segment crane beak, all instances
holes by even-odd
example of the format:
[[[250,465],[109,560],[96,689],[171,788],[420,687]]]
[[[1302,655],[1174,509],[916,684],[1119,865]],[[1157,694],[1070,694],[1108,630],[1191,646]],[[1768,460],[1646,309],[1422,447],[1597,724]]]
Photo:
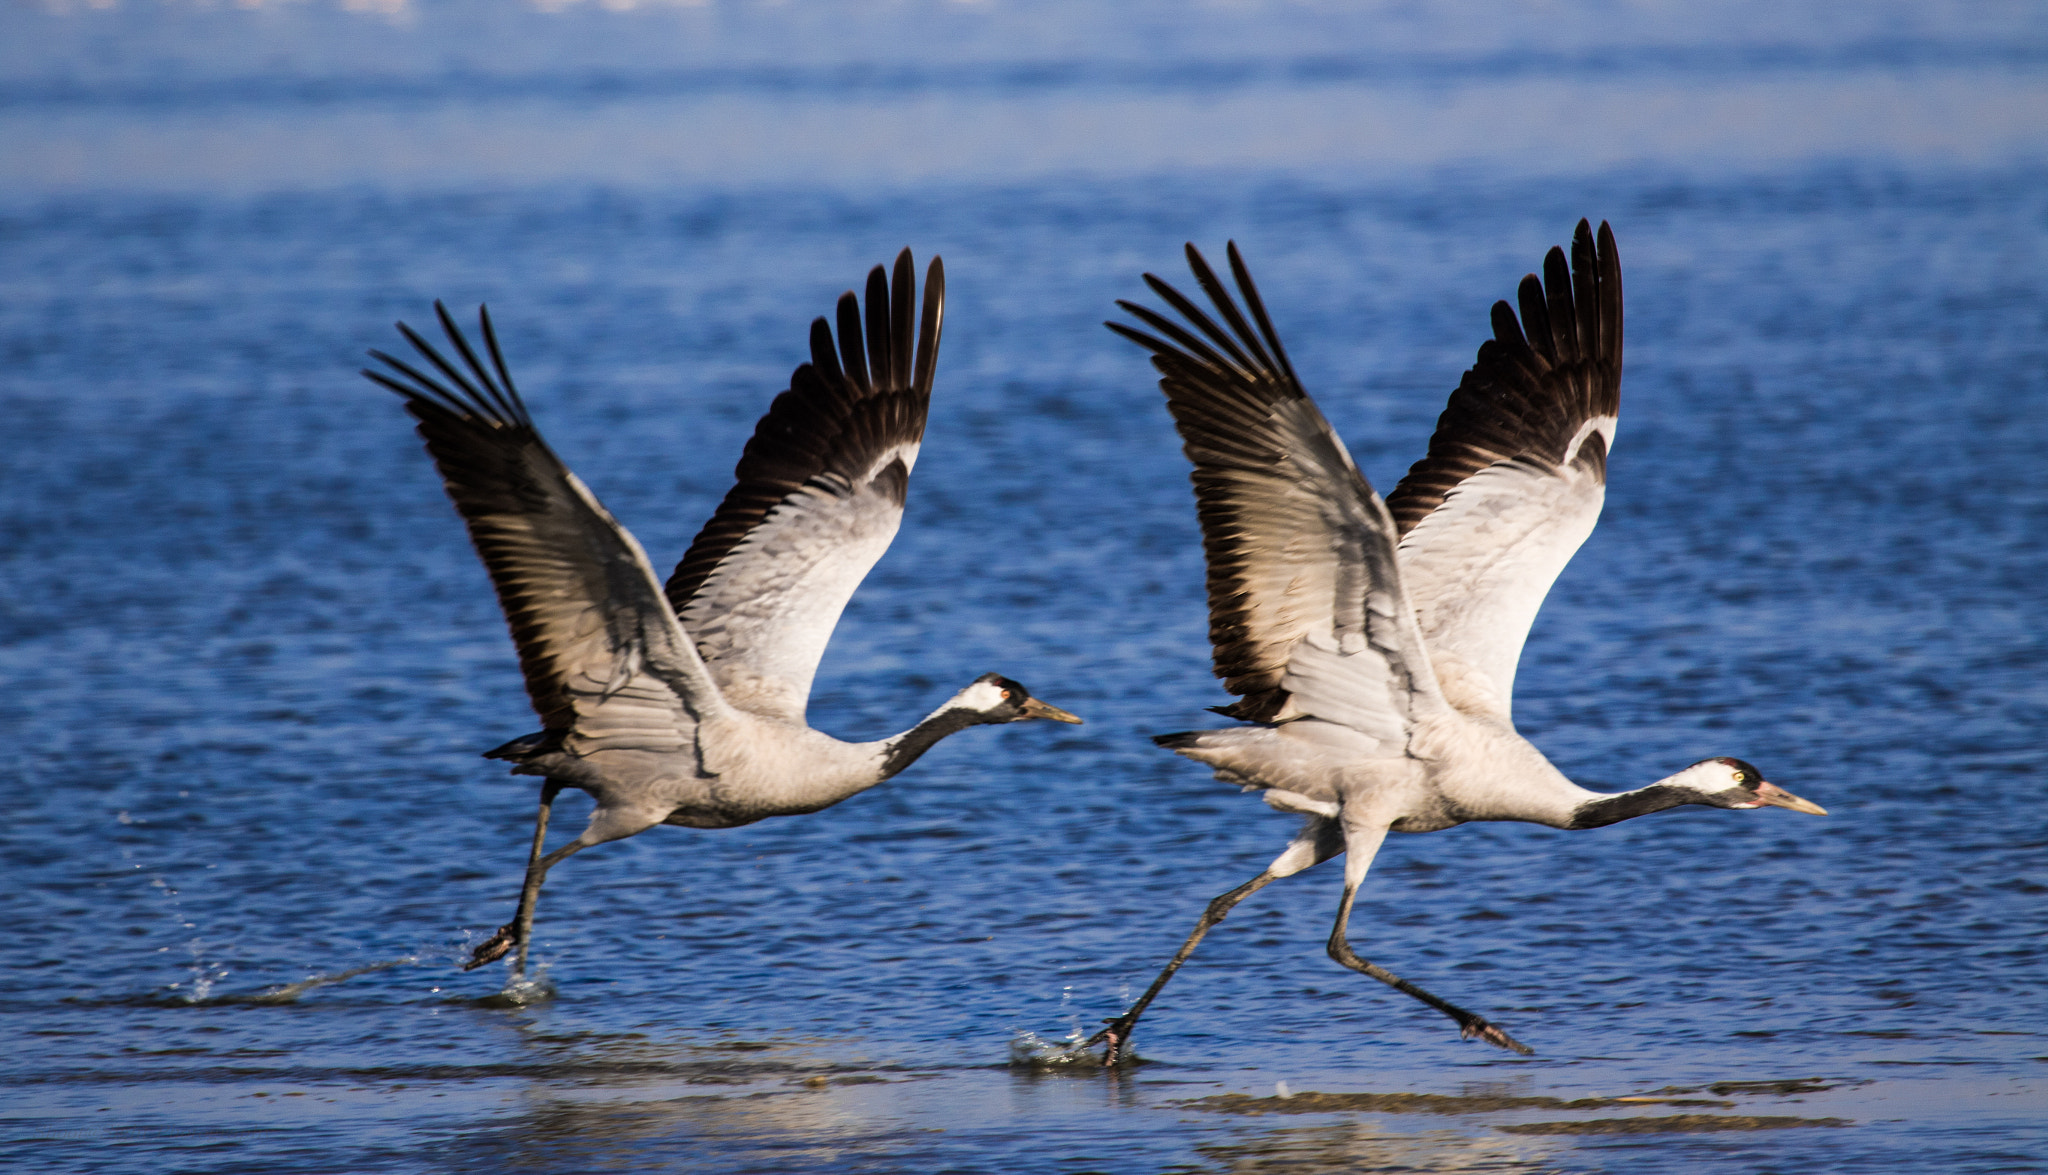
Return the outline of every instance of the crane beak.
[[[1827,811],[1818,805],[1795,795],[1768,782],[1763,782],[1758,787],[1756,794],[1757,801],[1762,804],[1780,807],[1799,812],[1817,815],[1828,815]]]
[[[1020,718],[1015,720],[1045,719],[1072,724],[1082,724],[1083,720],[1071,713],[1045,703],[1034,697],[1025,699],[1022,705],[1022,713]]]

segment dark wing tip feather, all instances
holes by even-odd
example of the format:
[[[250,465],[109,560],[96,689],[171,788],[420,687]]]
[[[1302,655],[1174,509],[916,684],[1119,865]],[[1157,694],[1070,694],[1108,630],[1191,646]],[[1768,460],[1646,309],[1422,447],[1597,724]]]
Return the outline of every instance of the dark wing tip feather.
[[[932,389],[942,327],[945,296],[945,277],[942,259],[935,255],[927,267],[925,290],[916,356],[913,390],[928,397]],[[906,248],[902,256],[907,258],[910,252]]]
[[[1138,333],[1129,333],[1125,336],[1153,351],[1154,362],[1165,375],[1173,365],[1195,364],[1211,372],[1212,377],[1226,381],[1243,377],[1242,373],[1250,368],[1250,362],[1240,353],[1228,359],[1172,320],[1142,305],[1120,300],[1118,306],[1172,342],[1166,343]]]
[[[1213,670],[1240,700],[1217,711],[1250,721],[1269,721],[1286,703],[1274,636],[1254,620],[1253,577],[1257,570],[1245,544],[1251,541],[1238,514],[1242,489],[1234,471],[1271,471],[1288,458],[1269,433],[1275,406],[1305,398],[1242,256],[1233,241],[1225,247],[1233,280],[1250,320],[1194,244],[1184,247],[1189,268],[1214,311],[1205,309],[1158,276],[1146,273],[1143,281],[1178,317],[1122,299],[1116,304],[1138,324],[1110,321],[1104,326],[1148,351],[1190,461],[1206,555]]]
[[[871,392],[859,297],[849,289],[839,297],[836,306],[839,350],[843,361],[842,374],[863,394]]]
[[[1531,349],[1554,366],[1557,356],[1557,347],[1553,336],[1548,301],[1545,296],[1541,279],[1535,274],[1528,274],[1518,283],[1517,294],[1523,334]]]
[[[1587,419],[1618,413],[1623,331],[1620,269],[1611,228],[1604,221],[1596,235],[1584,219],[1575,228],[1569,261],[1562,247],[1552,247],[1544,257],[1543,276],[1526,275],[1517,286],[1516,307],[1497,301],[1491,311],[1492,339],[1485,342],[1440,416],[1428,453],[1386,498],[1401,533],[1405,535],[1437,508],[1461,481],[1496,462],[1520,459],[1557,465]],[[1604,444],[1596,453],[1580,450],[1604,478]]]
[[[1168,297],[1176,309],[1197,326],[1246,370],[1271,369],[1272,364],[1247,326],[1234,301],[1198,249],[1191,243],[1186,246],[1189,263],[1197,282],[1230,329],[1228,334],[1163,282],[1148,282],[1163,297]]]
[[[1512,306],[1504,300],[1494,302],[1491,314],[1491,324],[1494,335],[1494,341],[1514,355],[1524,358],[1525,365],[1532,366],[1527,360],[1533,359],[1534,353]]]
[[[442,301],[437,299],[434,304],[434,311],[446,337],[464,361],[470,375],[507,418],[516,419],[518,415],[490,375],[483,367],[465,336],[455,322]],[[433,355],[435,363],[442,363],[438,355]],[[408,334],[418,346],[417,338]]]
[[[406,398],[413,413],[436,410],[501,428],[532,429],[532,422],[511,378],[486,308],[479,306],[479,320],[493,368],[486,369],[466,336],[441,301],[434,302],[435,315],[449,344],[467,370],[458,369],[440,350],[402,320],[394,326],[439,377],[373,347],[368,354],[386,367],[385,371],[363,369],[364,376]]]
[[[833,339],[831,327],[826,318],[819,316],[813,320],[810,330],[809,342],[812,359],[811,365],[821,377],[835,382],[843,378],[842,368]]]
[[[900,251],[894,263],[889,297],[891,362],[888,386],[895,388],[909,387],[914,381],[912,370],[915,322],[913,318],[914,269],[911,251],[906,247]]]
[[[565,490],[567,471],[538,434],[516,390],[487,311],[479,308],[479,319],[491,365],[488,370],[444,305],[435,303],[436,318],[465,371],[457,368],[440,350],[403,322],[397,327],[439,377],[378,350],[370,352],[387,370],[363,369],[366,378],[402,396],[452,501],[466,522],[472,540],[491,577],[514,640],[531,702],[549,729],[566,728],[575,718],[559,660],[560,644],[549,639],[542,617],[556,602],[531,582],[527,536],[513,538],[506,518],[556,515],[554,524],[583,526],[579,539],[610,526]],[[577,521],[565,524],[560,515],[566,508]]]
[[[1276,366],[1255,332],[1249,326],[1233,298],[1199,252],[1190,245],[1189,249],[1199,283],[1231,328],[1233,333],[1262,369],[1275,370]],[[1235,275],[1240,277],[1240,291],[1249,281],[1249,275],[1244,270],[1234,242],[1230,240],[1225,247]],[[1255,289],[1251,295],[1256,298]]]
[[[1582,355],[1593,356],[1602,352],[1602,325],[1599,318],[1598,269],[1590,225],[1583,217],[1574,230],[1571,252],[1570,291],[1574,304],[1575,319],[1580,324]]]
[[[1171,353],[1176,349],[1174,345],[1131,327],[1126,324],[1110,320],[1103,323],[1106,328],[1119,335],[1156,354]],[[1120,300],[1117,304],[1135,314],[1149,313]]]
[[[1612,370],[1612,380],[1600,387],[1600,409],[1608,414],[1618,413],[1620,378],[1623,362],[1624,340],[1624,311],[1623,282],[1615,239],[1609,223],[1602,220],[1596,240],[1596,262],[1599,275],[1598,308],[1602,325],[1601,354]]]
[[[1214,345],[1194,343],[1191,335],[1177,327],[1160,329],[1169,331],[1174,337],[1189,339],[1188,345],[1206,356],[1216,357],[1218,350],[1228,359],[1215,358],[1217,365],[1247,371],[1253,370],[1253,362],[1243,349],[1202,310],[1196,304],[1167,282],[1148,272],[1142,277],[1149,288]],[[1155,312],[1141,308],[1130,311],[1155,325],[1166,320]],[[1129,303],[1118,303],[1129,309]]]
[[[809,338],[812,361],[794,370],[788,389],[775,397],[735,466],[735,483],[668,579],[665,592],[680,615],[713,575],[780,503],[823,473],[836,473],[850,480],[873,472],[882,491],[900,504],[907,472],[871,469],[875,460],[892,448],[922,439],[936,365],[944,301],[944,268],[936,256],[929,265],[919,331],[913,337],[911,309],[916,303],[914,258],[905,248],[890,267],[874,266],[864,283],[865,299],[848,290],[835,304],[836,346],[832,324],[822,317],[813,321]]]
[[[511,376],[496,335],[487,305],[479,304],[478,310],[480,327],[492,362],[512,407],[521,423],[531,427],[531,421]]]
[[[892,302],[888,274],[883,266],[877,265],[870,270],[865,287],[865,323],[871,387],[884,390],[897,386],[894,379]]]
[[[460,417],[470,415],[471,407],[464,398],[403,361],[373,347],[367,354],[385,364],[401,378],[396,378],[371,368],[359,369],[364,376],[406,398],[408,410],[438,410]]]
[[[1227,256],[1236,282],[1276,364],[1291,382],[1298,383],[1283,345],[1269,318],[1255,284],[1234,240],[1227,242]]]
[[[1543,287],[1548,312],[1551,321],[1554,361],[1561,364],[1573,364],[1583,361],[1586,353],[1580,345],[1580,327],[1576,310],[1573,279],[1563,248],[1554,246],[1545,255]]]

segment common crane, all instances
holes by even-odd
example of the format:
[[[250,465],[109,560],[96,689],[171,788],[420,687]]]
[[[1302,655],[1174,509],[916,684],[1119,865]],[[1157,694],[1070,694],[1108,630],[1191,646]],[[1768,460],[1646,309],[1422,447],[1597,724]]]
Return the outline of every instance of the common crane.
[[[1709,758],[1637,791],[1599,795],[1572,783],[1514,730],[1509,701],[1524,639],[1551,585],[1597,522],[1615,430],[1622,363],[1622,287],[1613,233],[1579,222],[1568,261],[1556,247],[1518,289],[1520,316],[1503,300],[1492,308],[1492,332],[1440,418],[1426,454],[1383,502],[1297,379],[1234,242],[1227,259],[1251,322],[1191,243],[1186,260],[1223,324],[1151,273],[1144,280],[1182,321],[1129,301],[1117,303],[1154,334],[1115,322],[1109,328],[1148,349],[1190,462],[1207,562],[1214,670],[1238,701],[1218,711],[1251,725],[1158,736],[1157,743],[1213,768],[1219,779],[1261,791],[1269,806],[1308,817],[1302,832],[1258,876],[1210,902],[1183,945],[1139,1000],[1081,1046],[1105,1042],[1104,1064],[1117,1064],[1141,1015],[1214,924],[1266,884],[1347,853],[1342,895],[1327,950],[1335,961],[1398,989],[1457,1021],[1464,1036],[1528,1054],[1505,1030],[1357,956],[1346,936],[1354,896],[1387,832],[1430,832],[1477,820],[1527,821],[1565,829],[1593,828],[1681,805],[1826,813],[1736,758]]]
[[[810,357],[762,417],[736,468],[736,482],[663,586],[642,548],[544,442],[515,389],[486,309],[478,311],[488,370],[441,303],[435,310],[460,367],[402,322],[397,327],[425,361],[424,368],[372,350],[386,370],[363,373],[403,398],[488,571],[512,631],[528,693],[545,729],[486,752],[544,780],[522,893],[513,919],[475,949],[464,970],[486,965],[516,947],[515,980],[524,975],[537,895],[550,870],[571,854],[663,824],[713,830],[824,809],[898,774],[942,738],[971,726],[1034,719],[1081,722],[998,674],[983,675],[901,735],[870,742],[846,743],[807,726],[806,705],[817,664],[847,601],[896,535],[925,426],[943,318],[944,274],[939,258],[929,264],[919,325],[912,320],[915,285],[911,252],[904,249],[890,277],[877,265],[867,278],[865,315],[851,290],[837,301],[838,346],[822,316],[810,328]],[[596,803],[582,834],[543,855],[551,806],[564,787],[587,791]]]

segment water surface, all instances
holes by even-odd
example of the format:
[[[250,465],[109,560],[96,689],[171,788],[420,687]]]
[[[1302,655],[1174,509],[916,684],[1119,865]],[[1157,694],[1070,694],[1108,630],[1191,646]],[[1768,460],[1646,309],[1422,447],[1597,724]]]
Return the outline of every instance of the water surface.
[[[2039,1006],[2048,553],[2048,171],[2037,105],[2048,41],[2022,8],[1928,30],[1917,8],[1834,22],[1781,5],[1748,26],[1638,10],[1478,29],[1428,7],[1372,22],[1301,6],[1034,22],[1008,9],[516,11],[162,7],[5,13],[49,51],[7,50],[0,251],[0,393],[7,411],[0,713],[15,749],[7,860],[5,1145],[51,1171],[2021,1171],[2047,1161]],[[1115,1078],[1011,1070],[1012,1038],[1090,1028],[1140,989],[1206,900],[1258,871],[1293,826],[1143,737],[1212,721],[1200,555],[1183,462],[1142,360],[1097,324],[1190,241],[1243,245],[1304,379],[1382,489],[1416,457],[1499,297],[1584,215],[1614,223],[1629,289],[1628,369],[1607,514],[1538,619],[1519,677],[1518,723],[1568,774],[1596,788],[1634,787],[1708,754],[1739,754],[1834,815],[1680,811],[1587,833],[1492,825],[1389,840],[1357,907],[1361,953],[1509,1026],[1533,1059],[1459,1042],[1447,1022],[1322,957],[1339,878],[1326,867],[1265,890],[1215,934],[1144,1024],[1141,1067]],[[393,320],[487,299],[547,436],[665,567],[723,494],[737,451],[832,298],[903,244],[946,257],[951,298],[940,384],[902,535],[852,603],[819,673],[813,723],[850,738],[900,729],[981,671],[1004,671],[1090,723],[967,731],[891,783],[818,815],[713,834],[662,828],[563,865],[541,908],[538,951],[555,998],[510,1008],[452,962],[510,911],[535,792],[476,753],[533,726],[488,586],[397,405],[351,373]],[[1289,1091],[1477,1098],[1445,1112],[1222,1113],[1207,1097]],[[1754,1131],[1550,1135],[1501,1127],[1701,1113],[1843,1122]],[[1721,1100],[1725,1108],[1501,1109],[1500,1098]],[[275,1000],[279,986],[398,959],[417,960]]]

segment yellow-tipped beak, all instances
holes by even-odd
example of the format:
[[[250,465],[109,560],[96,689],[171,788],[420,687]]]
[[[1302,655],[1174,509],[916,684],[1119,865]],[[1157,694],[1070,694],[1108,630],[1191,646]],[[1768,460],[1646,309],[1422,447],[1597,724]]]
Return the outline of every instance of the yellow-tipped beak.
[[[1794,811],[1817,815],[1828,815],[1827,811],[1819,805],[1799,797],[1767,781],[1759,785],[1756,795],[1760,803],[1784,808]]]
[[[1084,720],[1071,713],[1045,703],[1034,697],[1026,699],[1022,706],[1022,716],[1027,719],[1034,718],[1045,719],[1072,724],[1082,724]]]

